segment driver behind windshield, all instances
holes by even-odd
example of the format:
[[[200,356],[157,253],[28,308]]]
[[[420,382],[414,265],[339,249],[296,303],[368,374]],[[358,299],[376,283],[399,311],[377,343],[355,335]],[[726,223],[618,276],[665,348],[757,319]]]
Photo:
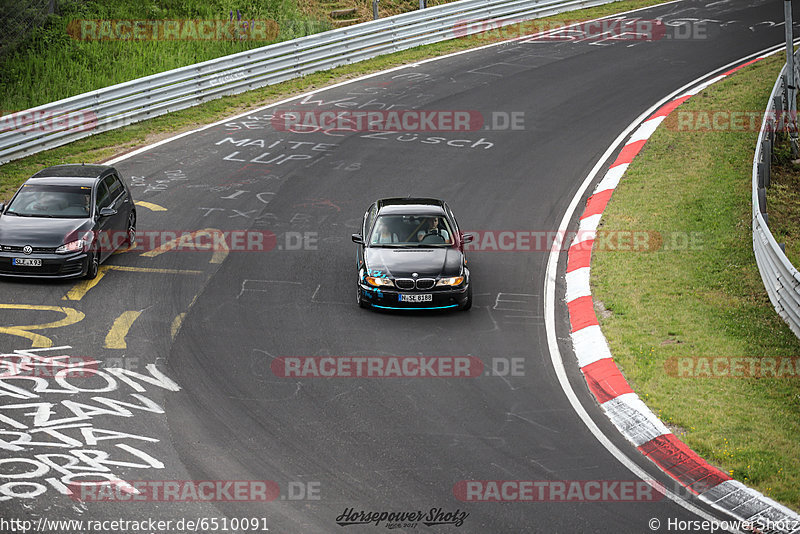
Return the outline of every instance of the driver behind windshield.
[[[369,240],[372,245],[418,246],[423,245],[453,245],[452,233],[446,219],[438,215],[428,216],[406,215],[381,215],[374,224]]]
[[[445,243],[449,243],[450,240],[448,231],[440,226],[439,217],[429,217],[425,222],[422,229],[417,232],[417,239],[419,242],[423,242],[427,236],[437,235],[441,237]]]
[[[64,209],[67,205],[66,201],[59,195],[53,192],[43,192],[32,200],[27,207],[30,212],[55,212]]]

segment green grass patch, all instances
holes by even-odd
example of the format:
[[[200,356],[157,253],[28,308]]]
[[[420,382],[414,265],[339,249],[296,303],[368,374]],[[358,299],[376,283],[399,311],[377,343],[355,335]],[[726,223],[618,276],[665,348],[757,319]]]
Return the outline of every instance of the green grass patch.
[[[800,162],[794,163],[791,158],[791,151],[789,141],[786,136],[779,136],[773,151],[774,159],[771,170],[771,181],[770,186],[767,190],[767,210],[770,228],[774,236],[779,243],[784,243],[787,256],[795,267],[800,266]]]
[[[99,162],[118,154],[155,141],[166,136],[183,131],[299,94],[334,83],[384,69],[486,44],[508,36],[508,32],[490,32],[483,34],[428,45],[309,75],[238,95],[224,98],[112,131],[103,133],[54,149],[43,152],[0,166],[0,200],[8,200],[21,183],[35,172],[51,165],[66,163]],[[625,0],[596,7],[553,16],[540,20],[586,20],[660,3],[658,0]]]
[[[595,251],[592,268],[593,295],[609,312],[600,320],[616,361],[636,392],[686,443],[707,460],[732,476],[796,510],[800,507],[800,373],[790,378],[680,378],[666,371],[670,359],[688,357],[740,357],[771,358],[800,356],[800,342],[771,306],[754,260],[751,231],[751,168],[757,133],[752,131],[680,131],[663,123],[628,169],[603,216],[601,229],[659,232],[665,245],[654,251]],[[682,105],[677,111],[734,111],[763,110],[784,58],[777,54],[711,86]]]
[[[331,29],[331,22],[306,16],[294,0],[207,0],[203,1],[163,0],[144,2],[121,0],[58,0],[54,15],[38,16],[37,24],[21,40],[3,48],[1,59],[4,67],[0,72],[0,110],[21,110],[141,77],[266,45],[274,42],[295,38]],[[112,40],[107,38],[83,40],[74,38],[92,33],[82,31],[79,21],[103,21],[116,20],[155,21],[236,20],[240,15],[243,20],[276,21],[279,30],[276,38],[271,32],[263,32],[269,40],[229,39],[227,35],[213,33],[214,39],[191,39],[194,24],[181,26],[189,39],[162,39],[163,31],[143,30],[142,35],[153,35],[158,38],[134,39],[132,29],[130,39]],[[12,3],[2,8],[4,24],[22,23],[28,18],[16,12],[21,7]],[[96,24],[90,28],[100,31],[100,26]],[[106,37],[97,31],[97,38]],[[259,39],[262,34],[252,34]]]

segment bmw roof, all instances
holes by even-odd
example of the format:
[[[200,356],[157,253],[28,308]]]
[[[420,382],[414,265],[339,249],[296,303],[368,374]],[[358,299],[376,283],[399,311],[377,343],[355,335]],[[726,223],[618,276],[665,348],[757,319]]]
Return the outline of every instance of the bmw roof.
[[[430,215],[445,215],[444,204],[442,200],[430,198],[410,198],[387,198],[378,200],[377,203],[379,213],[384,214],[407,214]]]

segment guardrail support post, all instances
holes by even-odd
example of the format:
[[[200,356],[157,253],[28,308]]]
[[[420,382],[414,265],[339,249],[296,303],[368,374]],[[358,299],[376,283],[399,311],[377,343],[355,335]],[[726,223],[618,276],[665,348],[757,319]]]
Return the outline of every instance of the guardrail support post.
[[[373,0],[372,4],[373,10],[373,19],[376,20],[379,18],[379,12],[378,8],[379,0]]]
[[[794,58],[792,23],[792,11],[791,0],[784,0],[786,52],[786,88],[787,100],[786,104],[787,118],[792,156],[793,159],[797,159],[799,151],[798,142],[798,136],[796,114],[797,110],[796,101],[797,90],[795,77]]]
[[[784,130],[785,125],[784,121],[785,117],[785,113],[783,109],[783,103],[781,95],[776,95],[773,99],[773,107],[775,111],[776,117],[776,133],[785,131]]]
[[[759,210],[762,214],[762,215],[766,215],[767,210],[766,201],[766,193],[765,188],[759,187],[757,191]]]
[[[761,148],[762,150],[761,161],[766,167],[766,176],[765,187],[769,187],[770,175],[770,168],[772,160],[773,152],[771,139],[765,138],[762,142]]]
[[[758,163],[757,171],[758,173],[758,184],[759,188],[764,188],[769,187],[769,182],[770,178],[769,173],[770,166],[768,162],[763,161]]]
[[[424,9],[427,7],[426,4],[426,0],[419,0],[419,9]]]

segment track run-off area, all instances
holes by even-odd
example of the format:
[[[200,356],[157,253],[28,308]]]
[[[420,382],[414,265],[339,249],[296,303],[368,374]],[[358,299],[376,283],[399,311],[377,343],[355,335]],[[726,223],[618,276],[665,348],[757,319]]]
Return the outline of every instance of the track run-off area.
[[[656,39],[529,36],[348,81],[193,131],[111,160],[131,186],[138,205],[138,246],[105,262],[96,281],[0,281],[2,357],[7,368],[26,365],[39,370],[0,379],[0,518],[31,521],[25,527],[56,532],[101,531],[116,520],[144,523],[117,525],[120,532],[379,532],[391,527],[398,532],[636,532],[703,531],[698,521],[727,518],[676,485],[617,431],[589,392],[574,355],[564,294],[565,253],[556,267],[554,335],[563,358],[563,374],[593,428],[574,410],[552,363],[545,320],[545,280],[552,236],[589,173],[608,164],[606,150],[636,119],[669,94],[691,82],[783,42],[782,3],[776,1],[674,1],[619,16],[658,23],[670,30]],[[356,306],[355,245],[350,241],[371,201],[390,196],[437,197],[449,202],[462,228],[482,238],[469,254],[475,305],[466,313],[382,313]],[[480,128],[463,131],[395,132],[286,129],[275,113],[289,110],[314,114],[325,110],[379,112],[418,110],[483,118]],[[294,357],[317,363],[324,357],[396,363],[410,356],[426,362],[427,377],[298,376],[280,372],[276,363]],[[481,362],[479,373],[451,377],[424,358]],[[531,239],[505,250],[490,241],[505,232],[533,232]],[[84,521],[59,528],[51,526],[58,520]],[[392,520],[380,513],[406,512]],[[654,491],[661,484],[672,496]]]

